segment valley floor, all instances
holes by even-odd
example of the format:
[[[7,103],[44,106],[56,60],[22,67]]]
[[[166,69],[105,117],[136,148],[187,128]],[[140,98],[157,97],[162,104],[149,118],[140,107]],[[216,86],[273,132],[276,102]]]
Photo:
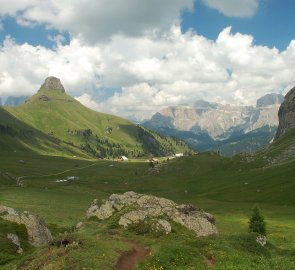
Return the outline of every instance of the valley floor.
[[[25,250],[24,255],[10,254],[10,250],[0,249],[0,269],[114,269],[121,254],[133,248],[128,241],[134,241],[151,251],[139,264],[137,269],[266,269],[290,270],[295,268],[295,210],[294,183],[295,163],[269,168],[263,168],[257,163],[242,162],[239,158],[229,159],[212,154],[205,154],[164,162],[154,169],[149,168],[148,162],[122,162],[70,159],[32,155],[10,152],[5,152],[0,154],[0,204],[15,208],[20,211],[27,211],[41,215],[45,220],[55,237],[55,244],[49,247]],[[175,224],[171,235],[155,237],[154,235],[137,233],[119,228],[116,224],[116,216],[106,221],[85,220],[85,213],[93,198],[104,199],[113,193],[122,193],[130,190],[141,193],[155,195],[171,199],[179,203],[194,204],[215,216],[220,235],[206,238],[197,238],[190,232]],[[255,242],[256,235],[248,233],[248,219],[254,204],[258,204],[267,222],[267,236],[269,243],[263,248]],[[80,245],[65,247],[57,243],[65,237],[71,243],[75,240]],[[80,221],[84,222],[81,230],[76,230],[75,226]]]

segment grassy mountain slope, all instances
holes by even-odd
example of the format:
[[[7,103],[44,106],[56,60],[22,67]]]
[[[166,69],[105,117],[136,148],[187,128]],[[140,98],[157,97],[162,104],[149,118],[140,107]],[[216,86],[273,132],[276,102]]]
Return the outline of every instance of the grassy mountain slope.
[[[37,129],[21,121],[14,116],[6,110],[5,110],[0,107],[0,147],[1,151],[29,152],[30,153],[37,152],[41,154],[62,155],[76,155],[78,154],[82,157],[88,157],[80,149],[71,145],[61,141],[58,139],[48,135]]]
[[[295,129],[291,129],[282,136],[274,141],[270,146],[262,151],[256,153],[255,156],[256,159],[262,159],[267,165],[268,166],[276,166],[282,164],[291,162],[295,160]]]
[[[40,130],[48,140],[57,140],[64,143],[81,152],[83,151],[85,155],[97,157],[115,157],[121,155],[126,155],[136,157],[150,154],[157,155],[168,155],[177,152],[183,152],[187,153],[191,152],[188,146],[182,141],[161,136],[156,133],[136,125],[122,118],[111,115],[96,112],[87,108],[65,93],[57,90],[49,90],[43,87],[24,104],[15,108],[5,107],[5,110],[25,125],[37,130]],[[21,129],[20,125],[20,122],[17,127]]]

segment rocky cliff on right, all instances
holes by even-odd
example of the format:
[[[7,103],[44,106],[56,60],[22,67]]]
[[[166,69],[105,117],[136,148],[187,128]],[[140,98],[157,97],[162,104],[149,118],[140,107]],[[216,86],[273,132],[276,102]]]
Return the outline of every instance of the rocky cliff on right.
[[[295,87],[293,87],[287,94],[284,101],[281,105],[278,113],[279,119],[279,124],[275,139],[277,139],[283,135],[288,131],[291,129],[295,128]]]

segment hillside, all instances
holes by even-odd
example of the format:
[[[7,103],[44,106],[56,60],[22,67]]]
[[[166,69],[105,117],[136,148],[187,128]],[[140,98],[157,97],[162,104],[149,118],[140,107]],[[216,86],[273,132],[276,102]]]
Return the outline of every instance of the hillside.
[[[116,157],[120,155],[126,155],[132,157],[138,157],[151,154],[159,156],[162,155],[169,155],[179,152],[190,153],[192,152],[184,142],[159,135],[119,117],[96,112],[87,108],[66,93],[62,85],[59,80],[49,76],[36,94],[27,100],[25,104],[15,107],[3,107],[13,118],[18,119],[18,124],[7,119],[6,124],[9,128],[18,129],[20,133],[24,126],[29,126],[30,129],[38,130],[40,144],[44,138],[50,141],[54,140],[58,143],[68,145],[72,148],[80,155],[81,152],[88,156],[97,157]],[[36,150],[34,143],[27,139],[22,144],[27,144],[29,148]],[[14,139],[10,133],[10,140]]]

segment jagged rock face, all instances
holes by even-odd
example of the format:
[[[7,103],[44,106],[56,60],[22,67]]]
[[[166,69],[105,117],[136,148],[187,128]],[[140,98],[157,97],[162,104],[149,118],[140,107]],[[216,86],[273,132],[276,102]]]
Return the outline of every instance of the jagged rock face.
[[[295,128],[295,87],[293,87],[287,94],[284,101],[281,106],[278,113],[279,119],[279,125],[276,136],[276,139],[280,137],[284,134],[291,129]]]
[[[58,91],[64,93],[65,93],[65,90],[62,84],[61,83],[60,79],[59,79],[55,77],[49,77],[47,78],[46,78],[44,83],[43,84],[40,89],[53,90]]]
[[[197,236],[206,236],[217,233],[217,229],[214,224],[214,217],[208,213],[207,213],[202,210],[190,205],[179,205],[172,201],[167,199],[149,195],[139,194],[131,191],[123,194],[112,194],[109,199],[99,206],[97,200],[93,201],[86,214],[87,218],[94,217],[103,220],[111,217],[114,213],[119,212],[128,206],[132,210],[123,213],[119,220],[119,225],[120,225],[126,228],[133,224],[137,224],[150,218],[156,221],[157,226],[161,227],[168,234],[171,230],[171,226],[169,222],[162,217],[164,217],[182,225],[188,229],[194,231]]]
[[[52,236],[50,232],[46,226],[43,220],[40,216],[31,214],[27,212],[25,212],[21,214],[19,214],[12,208],[0,205],[0,218],[4,219],[8,221],[17,223],[18,224],[22,224],[26,227],[30,243],[34,246],[39,246],[44,245],[49,243],[53,240]]]
[[[150,120],[146,122],[148,128],[157,130],[162,127],[166,127],[182,131],[189,131],[196,134],[205,132],[212,138],[216,140],[221,140],[226,139],[236,132],[245,133],[267,126],[275,127],[278,126],[278,117],[277,113],[283,98],[283,95],[273,94],[268,94],[257,100],[257,107],[249,106],[224,105],[217,103],[212,103],[201,100],[195,102],[193,106],[185,105],[170,107],[164,109],[159,113],[155,114]]]

